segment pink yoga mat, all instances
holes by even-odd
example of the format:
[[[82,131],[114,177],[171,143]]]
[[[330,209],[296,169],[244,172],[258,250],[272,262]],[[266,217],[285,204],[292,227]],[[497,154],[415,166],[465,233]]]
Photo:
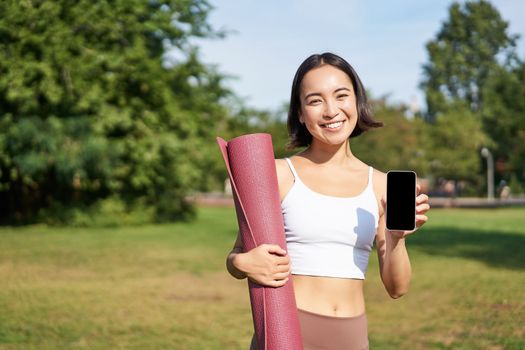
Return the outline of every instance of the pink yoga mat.
[[[267,134],[251,134],[234,138],[228,142],[220,138],[216,138],[225,161],[232,186],[239,228],[245,251],[249,251],[253,248],[265,243],[278,245],[286,249],[283,218],[281,213],[279,192],[271,136]],[[277,288],[265,287],[248,280],[253,320],[258,350],[302,350],[303,346],[292,282],[291,278],[284,286]]]

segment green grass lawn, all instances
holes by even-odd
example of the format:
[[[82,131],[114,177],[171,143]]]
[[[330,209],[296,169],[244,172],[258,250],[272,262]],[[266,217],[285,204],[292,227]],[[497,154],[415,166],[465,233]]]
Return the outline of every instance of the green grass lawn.
[[[235,239],[236,223],[234,210],[230,208],[201,208],[198,221],[190,223],[97,229],[57,228],[38,226],[18,228],[0,227],[0,349],[247,349],[253,328],[246,282],[233,279],[225,271],[224,260]],[[410,293],[398,300],[389,299],[379,280],[376,254],[372,257],[365,285],[371,349],[525,349],[525,208],[479,210],[431,210],[429,224],[407,240],[413,268],[413,278]]]

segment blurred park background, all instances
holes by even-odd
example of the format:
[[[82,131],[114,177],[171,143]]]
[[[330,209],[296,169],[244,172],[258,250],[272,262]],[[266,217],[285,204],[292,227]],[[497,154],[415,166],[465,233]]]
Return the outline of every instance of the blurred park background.
[[[351,141],[354,154],[380,170],[415,169],[431,197],[464,198],[501,207],[480,209],[433,209],[429,224],[409,242],[415,271],[412,292],[401,300],[389,301],[380,283],[373,257],[366,286],[372,347],[382,349],[525,349],[525,207],[506,207],[524,200],[525,184],[525,53],[519,49],[523,40],[498,8],[524,10],[519,1],[439,1],[440,20],[432,24],[432,34],[420,43],[426,57],[417,69],[417,94],[376,90],[366,83],[369,76],[375,88],[382,80],[403,80],[393,67],[379,79],[370,73],[375,68],[365,63],[372,55],[377,69],[397,65],[407,37],[418,34],[418,27],[407,26],[386,55],[370,44],[368,52],[352,50],[352,36],[359,24],[345,24],[345,10],[350,18],[356,2],[329,1],[324,5],[293,1],[295,10],[311,5],[327,25],[336,11],[334,30],[348,35],[346,43],[327,40],[325,46],[305,44],[309,51],[293,60],[256,39],[278,40],[271,17],[265,19],[267,27],[251,28],[259,34],[252,45],[261,50],[260,63],[241,51],[228,50],[227,39],[243,35],[227,23],[211,24],[214,12],[236,17],[235,2],[189,0],[67,1],[0,1],[0,264],[0,349],[247,349],[252,325],[246,283],[227,276],[223,262],[236,237],[235,213],[232,207],[207,207],[195,198],[224,198],[226,172],[215,141],[216,135],[228,139],[245,133],[271,132],[276,158],[300,151],[287,149],[286,116],[288,93],[296,67],[311,53],[333,51],[350,60],[363,79],[376,118],[386,124]],[[272,75],[284,76],[284,95],[268,102],[241,84],[244,72],[225,62],[231,58],[232,62],[249,61],[248,69],[257,70],[273,81]],[[275,2],[246,2],[258,16],[258,6],[274,7],[277,19],[301,15]],[[305,42],[316,33],[316,17],[296,29],[297,42]],[[380,27],[381,16],[367,25]],[[485,200],[492,186],[495,200]],[[282,73],[279,63],[292,69]],[[406,15],[417,19],[417,10]]]

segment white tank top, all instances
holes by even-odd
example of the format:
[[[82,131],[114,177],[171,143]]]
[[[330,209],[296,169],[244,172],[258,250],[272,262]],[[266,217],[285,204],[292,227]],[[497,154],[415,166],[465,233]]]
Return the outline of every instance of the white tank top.
[[[310,189],[301,181],[290,159],[285,158],[295,178],[294,184],[281,203],[281,207],[284,220],[287,250],[291,260],[292,274],[359,279],[364,279],[368,264],[369,257],[378,224],[378,206],[372,183],[373,168],[369,167],[368,185],[359,195],[352,197],[337,197],[321,194]]]

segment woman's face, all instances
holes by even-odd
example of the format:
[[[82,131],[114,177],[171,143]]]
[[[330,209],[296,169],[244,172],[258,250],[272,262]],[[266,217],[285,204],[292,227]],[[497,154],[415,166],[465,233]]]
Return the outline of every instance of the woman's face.
[[[320,67],[313,69],[306,73],[301,83],[300,95],[301,103],[300,113],[299,117],[301,122],[304,123],[310,133],[313,137],[312,142],[320,142],[332,145],[337,145],[346,142],[356,125],[358,115],[357,111],[355,94],[353,88],[352,82],[346,73],[330,65],[325,65]]]

